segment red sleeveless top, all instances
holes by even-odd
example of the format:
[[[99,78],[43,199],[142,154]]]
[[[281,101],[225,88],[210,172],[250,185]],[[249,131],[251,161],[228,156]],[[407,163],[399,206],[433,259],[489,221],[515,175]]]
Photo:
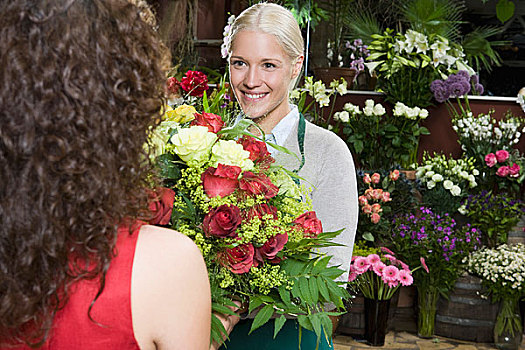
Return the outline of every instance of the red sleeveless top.
[[[97,293],[99,286],[96,280],[82,280],[72,285],[70,291],[69,299],[65,307],[57,312],[49,337],[41,349],[87,350],[116,349],[122,350],[135,349],[140,349],[134,336],[132,321],[131,304],[131,279],[134,256],[140,225],[134,225],[134,230],[131,235],[128,227],[121,225],[118,230],[118,234],[116,246],[116,255],[111,261],[105,280],[105,288],[92,307],[91,316],[95,323],[88,317],[88,309]],[[31,349],[23,346],[14,349]]]

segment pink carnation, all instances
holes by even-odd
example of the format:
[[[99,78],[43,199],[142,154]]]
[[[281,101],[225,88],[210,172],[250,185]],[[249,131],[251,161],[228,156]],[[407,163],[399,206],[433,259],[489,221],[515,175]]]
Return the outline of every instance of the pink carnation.
[[[354,264],[355,271],[359,274],[361,274],[367,271],[369,267],[369,265],[366,258],[360,256],[355,259]]]
[[[383,275],[383,271],[386,266],[383,262],[380,261],[378,262],[372,266],[373,271],[379,276],[381,276]]]
[[[512,177],[518,177],[519,175],[520,170],[520,166],[518,164],[514,163],[513,164],[509,169],[509,176]]]
[[[501,177],[505,177],[509,175],[510,173],[510,167],[506,166],[502,166],[496,171],[496,175]]]
[[[387,282],[392,281],[396,281],[398,277],[399,269],[396,267],[392,265],[388,266],[387,266],[383,269],[383,273],[382,277],[383,281]]]
[[[501,163],[505,161],[509,158],[509,152],[508,152],[505,150],[498,150],[495,155],[497,160],[497,162]]]
[[[492,153],[489,153],[489,154],[485,156],[485,161],[487,166],[489,167],[493,167],[497,162],[496,156]]]
[[[404,286],[408,286],[412,284],[413,282],[413,278],[411,275],[410,271],[405,270],[401,270],[398,274],[398,279],[400,283]]]

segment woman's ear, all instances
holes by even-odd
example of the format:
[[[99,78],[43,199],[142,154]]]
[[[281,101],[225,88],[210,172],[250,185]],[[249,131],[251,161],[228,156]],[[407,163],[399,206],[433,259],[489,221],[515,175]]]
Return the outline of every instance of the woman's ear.
[[[298,57],[293,65],[292,74],[292,79],[296,78],[300,73],[302,68],[302,66],[304,59],[304,55],[302,55]]]

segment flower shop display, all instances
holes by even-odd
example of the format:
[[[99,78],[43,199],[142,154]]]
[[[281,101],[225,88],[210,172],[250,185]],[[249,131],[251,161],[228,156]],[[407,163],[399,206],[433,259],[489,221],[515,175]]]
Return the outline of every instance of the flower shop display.
[[[479,193],[468,196],[459,210],[465,215],[469,217],[470,222],[481,231],[484,245],[491,247],[496,247],[497,245],[507,243],[508,234],[517,223],[525,212],[525,208],[522,201],[508,196],[504,194],[499,194],[484,190]]]
[[[246,119],[232,127],[217,114],[204,112],[194,114],[194,118],[177,122],[164,120],[155,132],[157,139],[164,140],[163,152],[156,160],[165,185],[175,191],[174,204],[169,226],[193,239],[201,251],[208,269],[212,294],[212,308],[215,313],[231,314],[232,299],[248,305],[248,312],[258,311],[253,322],[252,331],[269,321],[274,314],[276,335],[286,320],[285,315],[296,316],[300,326],[313,331],[320,337],[322,333],[332,334],[332,325],[329,315],[339,315],[337,311],[329,312],[324,309],[324,303],[332,303],[343,308],[342,299],[348,296],[348,292],[334,281],[343,271],[337,268],[327,266],[331,257],[317,253],[317,248],[333,245],[329,240],[339,234],[325,232],[311,205],[291,176],[283,168],[271,165],[274,161],[264,143],[254,138],[246,131],[251,122]],[[218,318],[212,315],[212,340],[221,340],[225,330]],[[205,96],[201,104],[208,107],[218,101],[210,101]]]
[[[365,337],[368,343],[373,346],[382,346],[384,343],[387,325],[388,315],[391,298],[400,286],[407,286],[411,285],[413,281],[412,274],[414,270],[410,270],[409,266],[402,261],[396,258],[393,252],[386,248],[382,247],[376,253],[372,253],[365,256],[354,255],[352,258],[352,263],[350,267],[349,281],[358,289],[362,292],[365,298]]]
[[[494,332],[494,342],[497,348],[502,349],[519,349],[522,337],[522,324],[517,302],[525,295],[525,248],[522,244],[510,245],[504,244],[494,248],[484,248],[478,251],[471,253],[467,260],[469,272],[478,276],[482,279],[482,283],[487,289],[494,300],[501,301],[501,308],[495,323]]]
[[[454,159],[442,154],[435,154],[432,156],[425,152],[421,163],[416,170],[416,178],[421,181],[422,187],[423,203],[427,206],[432,208],[434,212],[441,214],[448,213],[452,214],[456,212],[460,206],[463,199],[468,195],[468,191],[476,187],[478,182],[476,180],[479,173],[475,166],[475,162],[474,158],[466,158]]]
[[[423,337],[431,337],[434,332],[436,305],[439,294],[446,296],[453,287],[456,280],[461,272],[462,260],[472,251],[480,247],[481,243],[479,230],[469,225],[459,227],[453,219],[448,214],[442,215],[436,214],[427,208],[422,207],[416,212],[397,216],[394,220],[394,225],[391,242],[392,250],[396,252],[398,257],[410,266],[418,265],[422,256],[425,261],[424,270],[418,270],[413,273],[414,282],[418,291],[418,334]]]
[[[399,101],[411,107],[419,106],[426,107],[431,104],[432,94],[429,88],[431,83],[436,79],[460,70],[467,70],[473,74],[472,70],[463,58],[464,54],[461,46],[450,42],[445,38],[436,34],[426,35],[411,29],[407,30],[406,33],[396,33],[391,29],[386,29],[383,34],[372,34],[374,41],[369,45],[370,55],[367,60],[370,61],[366,64],[371,74],[375,72],[378,77],[377,87],[386,94],[386,100],[393,103]]]
[[[486,187],[493,189],[494,191],[511,193],[517,197],[520,190],[520,186],[525,178],[525,172],[522,170],[525,165],[525,159],[516,148],[509,151],[502,149],[494,153],[490,153],[485,156],[485,163],[486,167],[485,174],[485,181]]]
[[[417,160],[417,152],[420,135],[428,135],[429,131],[425,127],[420,126],[420,122],[428,117],[427,109],[417,107],[411,108],[400,102],[396,104],[390,116],[388,112],[380,103],[376,103],[371,99],[367,99],[362,109],[351,103],[345,104],[343,111],[334,113],[334,120],[339,121],[345,135],[347,144],[362,168],[372,169],[389,168],[399,164],[405,168]]]

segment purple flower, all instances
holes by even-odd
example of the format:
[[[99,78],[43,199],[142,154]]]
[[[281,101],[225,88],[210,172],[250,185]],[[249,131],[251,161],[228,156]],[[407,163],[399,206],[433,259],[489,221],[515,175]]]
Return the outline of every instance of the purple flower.
[[[468,80],[469,80],[470,77],[468,72],[465,70],[461,70],[459,71],[458,71],[457,75],[462,77]]]
[[[477,83],[474,87],[478,94],[481,95],[483,94],[484,90],[484,88],[482,84]]]
[[[458,97],[466,95],[470,90],[470,85],[468,82],[464,81],[458,81],[449,85],[449,88],[450,96],[454,97]]]
[[[472,75],[470,78],[470,82],[474,85],[479,84],[479,76],[477,75]]]
[[[443,80],[435,80],[431,83],[430,88],[431,92],[434,94],[434,98],[439,102],[441,103],[446,101],[450,96],[447,86]]]

